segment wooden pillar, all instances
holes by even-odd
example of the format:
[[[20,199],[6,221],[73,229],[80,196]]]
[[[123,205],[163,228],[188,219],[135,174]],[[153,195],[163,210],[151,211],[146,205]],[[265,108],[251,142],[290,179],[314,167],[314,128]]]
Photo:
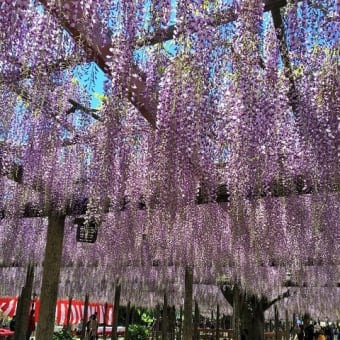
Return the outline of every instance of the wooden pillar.
[[[213,339],[214,337],[214,332],[215,328],[214,323],[214,312],[212,308],[211,313],[211,326],[212,324],[211,333]]]
[[[14,340],[21,340],[26,338],[27,329],[28,329],[29,312],[32,293],[34,274],[34,266],[30,263],[27,268],[26,281],[19,298],[16,316],[15,331]]]
[[[175,306],[173,306],[168,310],[170,311],[171,319],[171,325],[170,329],[171,333],[171,340],[175,340],[176,338],[176,310]]]
[[[182,318],[183,320],[183,309],[181,305],[180,308],[179,323],[178,331],[178,335],[177,339],[181,340],[182,338],[182,334],[183,322]]]
[[[161,319],[160,314],[160,307],[157,303],[155,310],[156,323],[155,326],[155,339],[158,340],[159,336],[160,326]]]
[[[183,340],[192,340],[192,306],[193,284],[193,271],[192,267],[187,266],[185,269],[185,287],[184,308],[184,312],[183,333]]]
[[[232,322],[233,334],[233,340],[240,340],[241,335],[240,332],[240,324],[241,324],[240,320],[241,314],[240,316],[241,302],[241,295],[240,288],[236,284],[233,290],[233,318]]]
[[[118,340],[117,331],[118,322],[119,312],[120,297],[121,291],[121,286],[120,284],[116,284],[115,290],[114,303],[114,309],[113,313],[114,313],[113,317],[112,334],[111,339],[114,340]]]
[[[290,335],[289,332],[290,334],[289,319],[288,310],[286,310],[285,313],[285,339],[288,340],[289,340]]]
[[[104,318],[103,333],[103,339],[104,339],[108,338],[106,336],[106,331],[107,315],[108,306],[107,302],[105,302],[104,309]]]
[[[131,312],[130,307],[130,300],[127,305],[126,312],[126,316],[125,331],[126,329],[125,334],[125,339],[127,340],[129,338],[128,331],[130,323],[130,316]]]
[[[72,308],[72,298],[73,297],[69,296],[68,306],[67,317],[67,322],[66,327],[69,332],[70,330],[70,320]]]
[[[161,336],[162,340],[166,340],[167,339],[168,327],[168,310],[167,295],[165,291],[164,295],[163,306],[162,320],[161,329],[162,334]]]
[[[58,294],[58,289],[60,273],[60,269],[63,245],[64,229],[65,216],[51,214],[48,218],[47,240],[43,265],[42,282],[40,297],[40,305],[39,320],[36,335],[36,339],[39,340],[52,339],[53,335],[55,318],[55,313]]]
[[[194,334],[193,339],[195,340],[199,340],[199,336],[200,337],[198,326],[199,328],[199,309],[197,301],[195,299],[195,304],[194,321]]]
[[[220,314],[219,305],[217,305],[216,316],[216,340],[219,340],[220,334]]]
[[[279,334],[278,336],[279,326],[279,314],[278,310],[277,305],[274,305],[274,328],[275,336],[275,340],[279,340]]]
[[[135,316],[135,306],[132,306],[131,311],[130,324],[134,324]]]
[[[83,325],[80,337],[81,340],[84,340],[86,335],[86,326],[88,319],[88,313],[89,299],[89,295],[87,294],[85,295],[84,308]]]

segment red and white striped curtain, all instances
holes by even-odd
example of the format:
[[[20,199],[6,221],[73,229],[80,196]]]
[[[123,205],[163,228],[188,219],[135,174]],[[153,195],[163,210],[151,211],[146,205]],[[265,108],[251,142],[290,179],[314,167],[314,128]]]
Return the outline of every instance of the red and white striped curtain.
[[[97,317],[100,324],[101,323],[112,324],[113,318],[113,305],[108,303],[107,307],[106,318],[105,317],[105,304],[101,303],[89,303],[88,310],[88,317],[93,314],[97,313]],[[56,314],[55,319],[57,324],[62,325],[67,324],[67,316],[69,305],[69,299],[58,299],[56,307]],[[80,320],[84,318],[84,301],[76,300],[72,300],[71,307],[70,324],[78,324]],[[18,298],[16,297],[8,297],[6,298],[0,298],[0,310],[6,315],[10,317],[15,315],[17,306]],[[37,321],[39,316],[40,303],[39,299],[34,301],[35,315]]]
[[[16,311],[18,298],[0,298],[0,310],[6,315],[12,318]]]

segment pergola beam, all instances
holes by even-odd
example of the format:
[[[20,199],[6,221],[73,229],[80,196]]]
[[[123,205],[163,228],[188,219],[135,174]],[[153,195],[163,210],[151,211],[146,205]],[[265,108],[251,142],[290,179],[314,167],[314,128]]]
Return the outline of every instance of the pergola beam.
[[[112,54],[110,50],[112,48],[111,39],[111,35],[107,28],[102,27],[99,17],[94,25],[93,23],[90,32],[87,26],[83,24],[85,17],[83,10],[79,1],[66,0],[62,2],[62,7],[55,6],[54,2],[46,0],[39,0],[50,13],[58,19],[60,23],[70,34],[74,39],[82,45],[89,58],[91,58],[105,73],[110,75],[109,63],[111,62]],[[131,68],[127,83],[126,93],[129,100],[141,113],[150,124],[154,129],[156,125],[156,116],[157,104],[146,94],[146,84],[135,65],[131,62]]]
[[[272,190],[270,194],[257,190],[254,190],[248,193],[245,198],[249,200],[254,200],[263,199],[267,197],[279,198],[280,197],[288,197],[296,195],[300,196],[310,194],[314,194],[323,193],[320,189],[318,190],[311,184],[306,183],[300,176],[285,185],[279,182],[272,182]],[[209,197],[201,189],[196,199],[196,204],[207,204],[216,202],[220,204],[229,203],[231,199],[228,189],[225,185],[220,185],[217,189],[215,197]],[[69,216],[75,216],[85,214],[86,210],[87,210],[88,198],[83,198],[78,200],[71,200],[66,205],[65,210],[65,214]],[[23,209],[23,218],[44,217],[49,216],[50,212],[50,205],[44,209],[42,206],[36,207],[33,202],[27,202]],[[22,166],[14,164],[12,165],[17,167],[13,169],[13,172],[7,173],[1,173],[1,175],[7,175],[7,177],[13,180],[18,178],[17,182],[21,183],[22,177]],[[144,210],[147,208],[153,209],[158,207],[147,207],[142,197],[137,205],[137,209]],[[127,208],[130,203],[127,198],[123,197],[121,205],[119,209],[123,211]],[[339,186],[335,183],[327,188],[327,192],[339,192]],[[106,213],[110,211],[110,203],[108,199],[103,205],[103,212]],[[0,215],[5,219],[7,214],[5,210],[1,210]],[[18,174],[14,172],[18,170]]]
[[[285,34],[284,26],[282,16],[279,8],[272,8],[271,11],[272,16],[274,25],[276,32],[277,38],[279,42],[279,47],[286,77],[287,77],[290,83],[290,87],[288,95],[289,101],[295,115],[298,116],[298,112],[299,94],[295,82],[292,68],[289,56],[289,51],[287,41]]]
[[[153,34],[147,37],[137,40],[137,47],[141,47],[163,43],[170,40],[174,39],[174,34],[176,30],[176,25],[172,25],[165,28],[156,30]],[[233,7],[232,7],[222,11],[217,15],[214,15],[211,21],[210,26],[216,26],[225,25],[234,21],[238,18]],[[279,9],[287,5],[287,0],[266,0],[264,3],[264,12],[270,11],[274,9]],[[177,28],[177,34],[183,34],[184,32]]]
[[[111,41],[111,35],[107,28],[101,26],[99,18],[91,28],[91,32],[82,24],[85,16],[80,4],[81,3],[70,0],[66,0],[62,2],[62,6],[56,6],[54,2],[47,0],[40,0],[50,13],[56,17],[64,28],[71,34],[75,40],[81,43],[89,57],[93,59],[103,71],[109,74],[110,70],[108,64],[111,60],[112,54],[110,50],[112,46]],[[154,129],[156,125],[157,104],[151,97],[147,96],[145,81],[139,72],[136,66],[132,64],[130,75],[127,81],[127,97],[133,105],[137,108]],[[137,47],[147,44],[155,44],[164,42],[173,38],[175,26],[170,26],[161,31],[157,31],[152,37],[144,39],[137,43]],[[225,13],[222,13],[214,18],[212,25],[216,26],[237,20],[233,7]],[[276,11],[287,4],[287,0],[265,0],[264,5],[264,11]]]

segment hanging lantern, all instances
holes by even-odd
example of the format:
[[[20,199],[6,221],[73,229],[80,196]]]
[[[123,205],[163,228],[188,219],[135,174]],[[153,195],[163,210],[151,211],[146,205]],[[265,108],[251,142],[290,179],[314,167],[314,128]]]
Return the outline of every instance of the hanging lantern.
[[[97,239],[98,229],[98,224],[95,220],[94,218],[89,218],[91,219],[87,220],[83,217],[78,217],[80,218],[75,218],[74,222],[77,226],[77,230],[76,237],[77,242],[94,243],[95,243]]]

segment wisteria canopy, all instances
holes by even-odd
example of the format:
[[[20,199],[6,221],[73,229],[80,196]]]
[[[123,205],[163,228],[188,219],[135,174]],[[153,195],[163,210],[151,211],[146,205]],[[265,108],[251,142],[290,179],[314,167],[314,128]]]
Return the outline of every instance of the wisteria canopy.
[[[25,279],[25,266],[31,261],[38,267],[34,287],[39,293],[48,215],[55,213],[67,215],[59,296],[82,296],[87,292],[98,299],[107,300],[112,297],[112,282],[118,279],[123,282],[125,300],[135,299],[137,304],[157,304],[157,292],[168,291],[174,304],[181,304],[183,292],[184,267],[193,266],[197,298],[206,303],[217,303],[210,297],[219,279],[225,278],[257,293],[275,296],[285,290],[284,283],[289,272],[298,292],[283,303],[285,308],[338,318],[340,301],[339,126],[339,9],[335,0],[288,1],[280,10],[282,27],[278,28],[268,4],[258,0],[157,0],[99,0],[68,1],[2,0],[0,4],[0,150],[1,154],[0,205],[1,214],[0,229],[0,295],[18,295]],[[73,221],[79,214],[98,223],[98,240],[93,244],[76,242],[76,226]],[[99,82],[104,82],[104,89],[96,108],[91,99]]]

